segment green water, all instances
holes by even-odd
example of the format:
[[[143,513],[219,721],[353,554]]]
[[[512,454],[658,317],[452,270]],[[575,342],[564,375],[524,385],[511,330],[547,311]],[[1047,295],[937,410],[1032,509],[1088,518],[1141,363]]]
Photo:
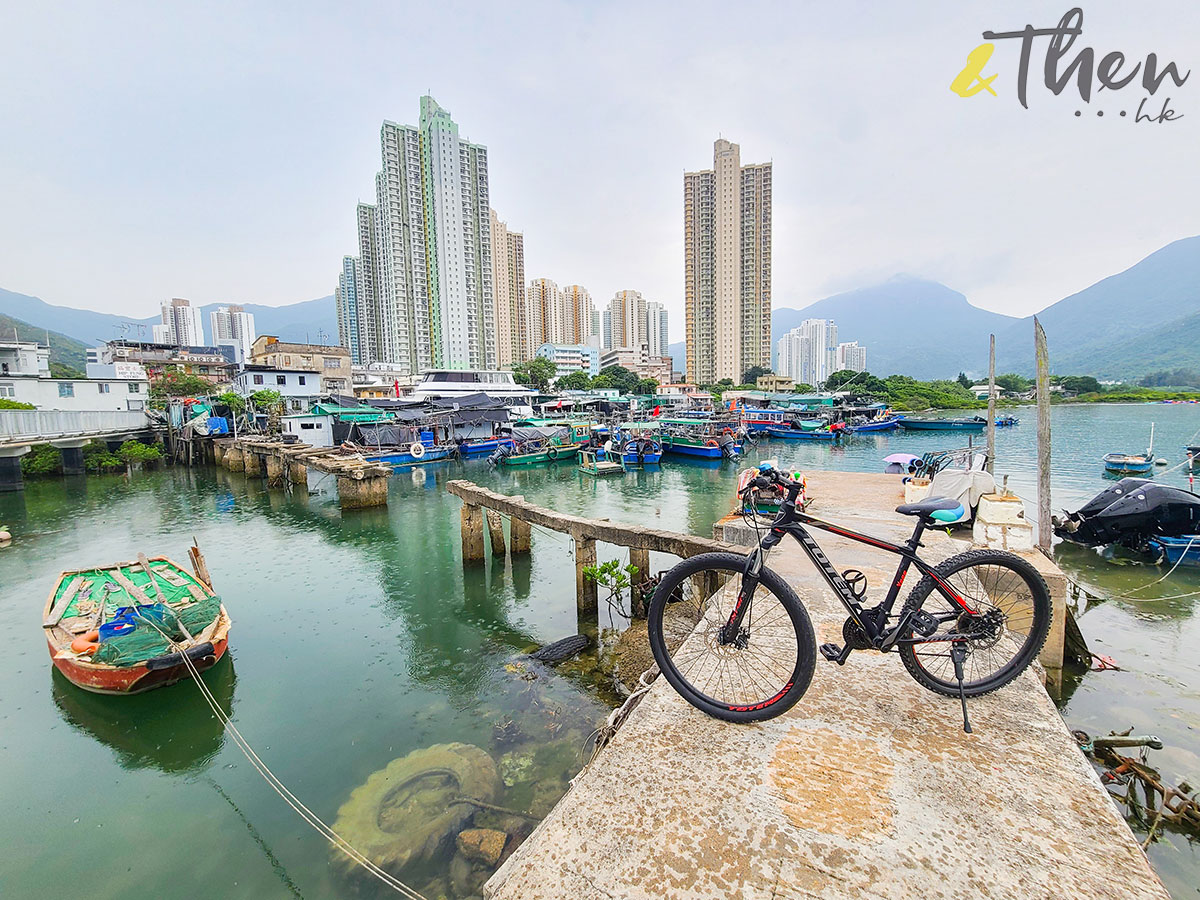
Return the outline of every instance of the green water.
[[[458,501],[443,490],[445,480],[463,477],[565,511],[703,534],[729,509],[736,465],[687,464],[670,458],[660,470],[594,480],[568,464],[494,472],[480,460],[397,472],[386,509],[341,513],[331,479],[312,478],[312,494],[266,489],[261,482],[213,468],[30,482],[22,495],[0,495],[0,522],[9,523],[17,540],[0,554],[0,613],[11,628],[0,663],[0,795],[6,815],[0,819],[0,893],[14,898],[60,896],[63,882],[86,884],[89,897],[193,897],[197,885],[220,897],[346,897],[356,888],[330,865],[328,848],[265,784],[222,733],[192,685],[184,683],[139,697],[107,698],[82,693],[53,672],[37,621],[59,570],[161,552],[183,561],[193,535],[199,540],[233,620],[230,656],[204,678],[275,774],[330,823],[352,790],[396,757],[436,743],[460,741],[481,746],[496,758],[537,748],[532,780],[518,781],[496,801],[542,814],[582,763],[578,748],[615,699],[593,671],[529,672],[511,664],[523,649],[579,631],[569,539],[535,530],[531,558],[463,569],[458,557]],[[1150,757],[1168,779],[1200,781],[1200,669],[1194,599],[1160,599],[1200,590],[1194,569],[1128,598],[1092,605],[1080,622],[1095,651],[1115,657],[1126,671],[1081,674],[1069,681],[1062,710],[1070,725],[1096,733],[1129,727],[1158,734],[1168,747]],[[1200,424],[1200,406],[1073,406],[1054,409],[1055,506],[1074,506],[1106,485],[1098,458],[1107,451],[1144,449],[1151,420],[1157,423],[1156,447],[1173,465]],[[785,467],[876,471],[887,453],[950,447],[962,436],[896,433],[858,439],[843,449],[801,444],[761,445],[749,458],[777,457]],[[1068,574],[1104,594],[1125,594],[1160,578],[1162,570],[1067,547],[1058,554]],[[1151,859],[1177,897],[1194,896],[1200,868],[1194,844],[1172,834],[1151,848]],[[998,471],[1011,472],[1010,486],[1031,497],[1034,468],[1032,413],[1022,426],[998,431]],[[1174,471],[1162,480],[1186,487],[1186,476]],[[512,720],[514,732],[502,734],[494,726]]]

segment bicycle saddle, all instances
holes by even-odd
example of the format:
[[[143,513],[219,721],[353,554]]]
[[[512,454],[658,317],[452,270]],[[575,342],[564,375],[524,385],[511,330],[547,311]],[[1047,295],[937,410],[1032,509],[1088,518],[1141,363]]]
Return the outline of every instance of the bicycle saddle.
[[[916,503],[903,504],[895,508],[897,513],[908,515],[912,515],[944,522],[954,522],[961,518],[965,511],[961,503],[957,500],[949,498],[930,498]]]

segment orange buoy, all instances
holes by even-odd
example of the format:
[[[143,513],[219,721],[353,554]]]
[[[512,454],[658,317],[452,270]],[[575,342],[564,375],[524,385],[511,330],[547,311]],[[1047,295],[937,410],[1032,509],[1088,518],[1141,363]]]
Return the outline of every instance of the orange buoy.
[[[92,654],[99,646],[99,634],[98,630],[94,630],[77,637],[71,644],[71,650],[79,654]]]

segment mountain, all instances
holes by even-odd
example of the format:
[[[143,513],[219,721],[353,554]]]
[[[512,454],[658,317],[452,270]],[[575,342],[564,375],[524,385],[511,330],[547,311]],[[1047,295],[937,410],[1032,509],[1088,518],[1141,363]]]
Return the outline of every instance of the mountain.
[[[952,378],[960,371],[977,374],[987,371],[988,335],[1013,328],[1020,320],[971,306],[964,295],[940,283],[900,274],[882,284],[831,296],[802,309],[776,308],[772,314],[772,334],[775,345],[782,335],[810,317],[836,320],[840,342],[856,341],[867,348],[867,368],[874,375],[905,374],[919,379]],[[773,363],[777,363],[777,345],[772,354]]]
[[[52,305],[36,297],[0,289],[0,311],[20,320],[76,338],[89,347],[97,346],[100,342],[122,337],[134,340],[151,340],[150,326],[160,322],[160,317],[136,318]],[[258,334],[273,334],[286,341],[316,342],[321,331],[325,342],[336,343],[338,334],[334,298],[330,296],[277,307],[245,303],[240,305],[255,317],[255,328]],[[212,340],[209,330],[209,313],[225,303],[211,303],[200,306],[206,341]]]
[[[1102,379],[1130,379],[1153,371],[1178,367],[1200,368],[1200,340],[1196,340],[1200,307],[1200,235],[1173,242],[1120,273],[1104,279],[1045,308],[1036,315],[1046,331],[1052,371],[1059,374],[1090,374]],[[1001,371],[1033,372],[1032,316],[997,334],[998,362]]]
[[[0,314],[0,341],[9,340],[36,341],[43,344],[49,341],[51,363],[62,363],[83,372],[86,364],[86,348],[84,344],[73,338],[61,333],[38,327],[4,314]]]
[[[681,373],[686,373],[686,342],[683,341],[668,344],[668,354],[672,359],[672,367],[674,371]]]

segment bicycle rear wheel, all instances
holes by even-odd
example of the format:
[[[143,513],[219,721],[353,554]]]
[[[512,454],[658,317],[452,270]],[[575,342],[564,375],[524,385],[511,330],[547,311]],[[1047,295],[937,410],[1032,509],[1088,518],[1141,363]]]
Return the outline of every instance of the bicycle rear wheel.
[[[974,550],[954,556],[933,568],[938,578],[976,609],[977,615],[966,612],[935,588],[935,581],[926,574],[905,602],[902,613],[920,609],[936,622],[936,629],[927,637],[915,632],[905,636],[915,642],[900,643],[898,651],[911,676],[929,690],[957,698],[959,690],[950,650],[955,643],[965,648],[968,654],[964,664],[963,695],[976,696],[992,692],[1010,683],[1033,661],[1047,638],[1052,608],[1048,590],[1040,574],[1028,561],[1008,552],[993,550]]]
[[[795,704],[808,688],[815,666],[815,639],[811,623],[799,598],[779,575],[764,567],[736,641],[722,642],[722,629],[732,614],[748,558],[734,553],[708,553],[686,559],[663,576],[648,610],[648,627],[651,650],[666,679],[690,704],[717,718],[737,722],[760,721],[778,716]]]

